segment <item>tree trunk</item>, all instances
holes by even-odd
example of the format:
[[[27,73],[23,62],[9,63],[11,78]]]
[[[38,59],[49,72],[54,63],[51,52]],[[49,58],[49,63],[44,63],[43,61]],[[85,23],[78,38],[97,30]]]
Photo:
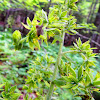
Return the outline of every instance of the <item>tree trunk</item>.
[[[95,14],[96,6],[97,5],[99,0],[96,0],[94,4],[92,15],[90,19],[91,23],[94,22],[94,18]]]
[[[94,23],[97,28],[97,32],[99,32],[100,34],[100,5],[99,3],[99,8],[95,19]],[[94,34],[93,33],[92,37],[94,40],[94,35],[95,35],[95,40],[93,41],[96,41],[99,45],[100,43],[100,35],[96,34]],[[99,52],[100,48],[100,47],[97,46],[97,45],[93,45],[98,48],[98,50],[94,50],[94,52]]]
[[[94,22],[94,18],[95,14],[94,15],[96,8],[97,3],[98,5],[99,0],[93,0],[93,1],[91,5],[89,14],[87,19],[87,23],[93,23]]]
[[[87,18],[87,23],[91,22],[90,21],[90,18],[92,11],[93,6],[94,2],[94,0],[93,1],[91,5],[89,14]]]
[[[96,17],[94,24],[98,27],[100,23],[100,5],[99,3],[99,7]]]
[[[96,18],[94,24],[96,25],[98,33],[99,31],[100,33],[100,3],[99,6],[98,12],[96,16]]]

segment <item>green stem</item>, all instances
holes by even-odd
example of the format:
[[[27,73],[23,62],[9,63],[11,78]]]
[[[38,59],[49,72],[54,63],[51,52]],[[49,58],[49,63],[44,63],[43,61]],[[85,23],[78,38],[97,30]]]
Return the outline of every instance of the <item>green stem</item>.
[[[81,53],[81,51],[77,50],[69,50],[71,51],[62,52],[62,55],[65,55],[67,53]]]
[[[52,92],[53,94],[54,85],[53,81],[55,80],[58,72],[58,67],[60,64],[61,59],[62,55],[62,49],[64,40],[65,32],[63,32],[62,37],[62,42],[60,42],[59,53],[58,51],[58,56],[55,67],[53,75],[51,84],[48,92],[46,100],[51,100]]]
[[[55,67],[53,75],[51,84],[48,92],[46,100],[51,100],[52,92],[53,94],[54,85],[53,81],[55,80],[58,72],[58,67],[60,64],[61,59],[62,55],[62,49],[64,41],[65,33],[66,32],[62,31],[62,41],[60,42],[59,53],[58,51],[58,56]],[[67,4],[67,0],[65,0],[65,8],[67,8],[66,2]]]

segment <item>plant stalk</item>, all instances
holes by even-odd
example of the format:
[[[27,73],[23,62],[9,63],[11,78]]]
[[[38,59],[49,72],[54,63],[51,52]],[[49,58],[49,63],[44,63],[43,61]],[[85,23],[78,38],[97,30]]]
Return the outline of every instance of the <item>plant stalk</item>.
[[[81,51],[77,50],[69,50],[71,51],[62,52],[62,55],[65,55],[67,53],[81,53]]]
[[[55,67],[53,75],[51,84],[48,92],[46,100],[51,100],[52,92],[53,94],[54,85],[53,81],[55,80],[58,72],[58,67],[60,64],[61,59],[62,55],[62,49],[64,41],[65,32],[63,30],[62,34],[63,32],[62,37],[62,41],[60,43],[58,55]]]
[[[58,72],[58,67],[60,64],[61,59],[62,55],[62,49],[64,41],[65,33],[63,29],[62,31],[62,41],[60,43],[58,55],[55,67],[53,75],[51,84],[48,92],[46,100],[51,100],[52,92],[53,94],[54,85],[53,81],[55,80]],[[67,8],[66,2],[67,4],[67,0],[65,0],[65,8]]]

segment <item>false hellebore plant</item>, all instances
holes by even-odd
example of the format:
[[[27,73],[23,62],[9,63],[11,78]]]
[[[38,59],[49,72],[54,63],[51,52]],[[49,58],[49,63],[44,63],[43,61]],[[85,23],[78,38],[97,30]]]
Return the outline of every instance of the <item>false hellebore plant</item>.
[[[38,57],[34,63],[35,67],[30,69],[29,72],[28,70],[29,75],[26,80],[26,85],[23,87],[29,92],[33,92],[31,91],[36,90],[38,95],[36,99],[39,100],[51,100],[53,93],[54,89],[55,91],[55,86],[59,86],[58,87],[72,90],[75,94],[75,96],[78,96],[86,100],[93,100],[92,91],[97,91],[98,87],[99,88],[100,83],[99,74],[98,72],[96,76],[93,76],[93,70],[89,68],[90,66],[95,65],[93,60],[92,59],[96,54],[91,50],[94,48],[90,48],[90,46],[89,41],[88,41],[84,43],[81,42],[80,38],[77,40],[73,47],[70,51],[63,52],[62,50],[64,39],[65,33],[67,33],[73,35],[77,33],[78,32],[73,29],[77,29],[79,28],[76,24],[76,20],[74,16],[71,14],[73,10],[77,10],[75,3],[78,0],[65,0],[64,5],[57,5],[51,8],[50,11],[49,15],[47,16],[46,12],[42,10],[43,11],[37,11],[33,20],[31,22],[29,18],[27,18],[27,25],[23,24],[23,25],[25,28],[30,30],[26,37],[24,38],[22,38],[20,33],[17,29],[13,34],[13,38],[15,47],[15,49],[19,49],[21,48],[24,41],[28,42],[31,49],[32,49],[33,51],[36,46],[39,50],[40,48],[40,46],[39,41],[43,41],[48,45],[47,39],[50,37],[53,37],[54,39],[52,43],[54,43],[57,41],[59,41],[59,50],[56,62],[54,62],[52,57],[49,58],[46,54],[46,56],[45,60],[47,61],[47,66],[42,65],[43,58],[39,59]],[[82,65],[78,67],[74,66],[75,62],[74,61],[70,61],[72,60],[66,56],[67,53],[72,53],[76,54],[77,53],[81,55],[83,59],[83,61]],[[37,28],[38,26],[42,26],[43,34],[40,33],[40,35],[38,38],[37,33]],[[47,89],[49,88],[47,95],[45,97],[46,92],[44,92],[43,88],[44,86],[46,90]],[[53,62],[54,66],[55,64],[54,69],[53,71],[50,66]],[[62,59],[63,55],[66,59],[66,64],[65,61],[64,63]],[[73,65],[74,67],[71,66]]]

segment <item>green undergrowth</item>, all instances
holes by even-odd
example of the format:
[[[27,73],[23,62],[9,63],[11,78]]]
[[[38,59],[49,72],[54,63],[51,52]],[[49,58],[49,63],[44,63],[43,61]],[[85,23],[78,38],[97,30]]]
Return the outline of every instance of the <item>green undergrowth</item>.
[[[15,85],[16,84],[18,88],[22,88],[25,83],[25,79],[27,79],[27,75],[30,74],[26,72],[31,68],[33,68],[35,67],[35,63],[37,63],[37,62],[42,64],[44,66],[50,66],[48,65],[52,63],[52,66],[55,62],[57,57],[59,45],[55,43],[56,44],[52,44],[50,42],[48,46],[44,43],[42,43],[41,48],[40,50],[36,50],[32,51],[30,50],[28,44],[23,44],[23,49],[14,51],[14,46],[12,40],[12,33],[10,32],[0,32],[0,81],[1,79],[0,84],[7,82],[13,85]],[[58,94],[54,94],[56,98],[54,99],[59,100],[66,100],[64,99],[73,100],[79,100],[80,98],[75,99],[74,97],[73,99],[73,94],[71,94],[69,90],[62,89],[58,88],[56,88],[56,90]],[[78,54],[71,53],[67,53],[67,58],[68,62],[72,61],[73,63],[72,67],[75,69],[77,69],[82,64],[83,60],[83,58]],[[94,68],[94,77],[96,74],[97,69],[99,72],[99,61],[98,62],[95,58],[91,59],[94,60],[97,66],[91,66],[91,68]],[[70,49],[70,47],[63,47],[63,51],[69,51]],[[65,62],[66,62],[66,57],[64,57],[61,59]],[[37,69],[41,68],[37,64],[36,67]],[[49,81],[47,78],[46,81],[47,79],[49,83]],[[97,58],[99,59],[99,57]],[[52,69],[54,69],[53,67]],[[46,82],[45,84],[47,84]]]
[[[32,64],[34,60],[38,57],[39,59],[44,58],[45,58],[45,55],[48,55],[48,57],[52,57],[54,60],[55,61],[57,57],[58,51],[59,46],[56,44],[51,44],[50,42],[48,46],[44,43],[43,42],[40,50],[36,50],[32,51],[28,48],[28,44],[24,44],[23,47],[23,49],[15,51],[14,48],[12,40],[12,33],[8,32],[0,32],[1,33],[0,36],[0,63],[1,61],[0,70],[1,76],[6,74],[7,77],[5,78],[6,80],[9,75],[13,76],[12,74],[14,73],[18,73],[22,75],[27,75],[26,70],[27,70],[34,65]],[[67,53],[68,58],[69,56],[69,61],[74,61],[73,64],[76,65],[72,67],[77,67],[81,65],[83,61],[82,57],[78,54]],[[97,66],[92,66],[93,69],[94,67],[94,69],[99,71],[98,65],[99,67],[99,62],[95,59],[91,59],[95,61]],[[63,47],[63,51],[69,51],[70,49],[70,47]],[[64,62],[66,62],[66,58],[62,57],[64,58],[62,58]],[[19,79],[20,77],[16,74],[15,79],[16,80],[17,80],[16,75]],[[11,76],[10,78],[7,79],[12,82],[13,80],[13,79],[11,80]],[[43,63],[46,64],[46,62]]]

